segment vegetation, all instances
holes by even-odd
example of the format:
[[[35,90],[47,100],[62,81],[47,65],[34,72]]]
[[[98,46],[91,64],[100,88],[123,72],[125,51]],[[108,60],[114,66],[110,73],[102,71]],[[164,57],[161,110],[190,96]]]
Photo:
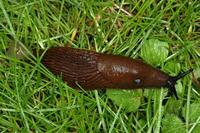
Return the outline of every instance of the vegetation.
[[[173,0],[168,1],[166,0],[157,1],[151,0],[137,0],[133,1],[127,0],[118,1],[72,0],[74,1],[62,0],[57,1],[51,0],[31,0],[26,1],[20,0],[16,1],[10,0],[4,1],[0,0],[0,111],[0,131],[3,132],[110,132],[164,132],[181,132],[200,132],[200,104],[199,100],[200,94],[200,84],[199,80],[200,74],[200,0],[181,0],[177,1]],[[167,93],[167,89],[145,89],[125,91],[121,90],[101,91],[93,91],[87,92],[83,90],[79,91],[68,87],[60,78],[53,75],[40,63],[42,55],[32,53],[39,53],[38,51],[47,49],[56,46],[67,46],[126,56],[133,58],[141,58],[146,62],[172,75],[176,75],[180,72],[192,68],[194,69],[193,73],[178,81],[176,88],[178,92],[179,100],[177,100],[173,97],[169,97],[164,105],[163,100]]]

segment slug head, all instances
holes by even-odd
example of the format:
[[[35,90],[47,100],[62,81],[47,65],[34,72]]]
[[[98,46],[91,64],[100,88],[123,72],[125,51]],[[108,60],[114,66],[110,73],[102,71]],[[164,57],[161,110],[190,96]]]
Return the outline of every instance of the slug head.
[[[184,72],[179,73],[177,76],[171,77],[168,79],[166,87],[169,88],[168,96],[173,95],[177,98],[175,99],[178,99],[177,93],[175,87],[175,85],[177,81],[178,80],[182,78],[192,72],[193,70],[191,67],[190,69]]]

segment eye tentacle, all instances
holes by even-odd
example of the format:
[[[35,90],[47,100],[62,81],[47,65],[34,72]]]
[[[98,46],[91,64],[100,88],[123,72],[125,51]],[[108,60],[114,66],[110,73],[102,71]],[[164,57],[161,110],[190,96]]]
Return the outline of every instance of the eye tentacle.
[[[174,95],[178,101],[177,91],[176,93],[175,85],[178,80],[184,77],[193,71],[193,70],[191,67],[190,69],[184,72],[179,73],[178,75],[174,77],[170,77],[168,81],[167,80],[167,84],[166,87],[169,88],[169,92],[168,95]]]

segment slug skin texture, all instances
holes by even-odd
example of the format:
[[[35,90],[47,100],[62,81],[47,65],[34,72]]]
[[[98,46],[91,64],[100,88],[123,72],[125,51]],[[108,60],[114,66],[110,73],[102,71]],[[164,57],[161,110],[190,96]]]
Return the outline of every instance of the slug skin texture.
[[[77,83],[87,90],[98,89],[104,89],[113,88],[120,89],[133,89],[145,87],[145,88],[158,87],[166,86],[168,81],[170,77],[165,73],[137,59],[133,59],[126,57],[114,55],[99,53],[87,50],[78,49],[66,47],[54,47],[56,48],[51,48],[47,50],[47,51],[44,55],[42,62],[53,74],[57,75],[61,75],[62,79],[70,86],[77,89]]]

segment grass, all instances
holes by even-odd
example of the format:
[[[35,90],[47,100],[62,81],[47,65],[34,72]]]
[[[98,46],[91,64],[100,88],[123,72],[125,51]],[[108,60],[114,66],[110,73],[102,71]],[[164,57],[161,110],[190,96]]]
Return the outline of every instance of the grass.
[[[140,0],[132,1],[91,1],[87,0],[81,1],[74,0],[70,1],[63,0],[59,1],[49,1],[45,0],[35,1],[4,1],[0,0],[0,95],[0,131],[5,132],[110,132],[198,132],[200,128],[199,92],[200,50],[200,3],[198,0],[188,1],[157,1],[150,0],[144,1]],[[133,58],[140,58],[141,49],[147,40],[152,38],[169,43],[169,55],[160,67],[171,75],[175,74],[180,70],[185,70],[191,67],[194,68],[193,76],[189,76],[183,79],[177,84],[180,100],[170,98],[166,105],[162,105],[163,96],[166,90],[156,91],[152,90],[138,93],[143,95],[140,99],[139,107],[134,112],[127,112],[127,110],[109,98],[105,91],[94,91],[88,92],[75,90],[69,87],[61,80],[53,75],[40,64],[41,56],[34,56],[31,51],[42,49],[46,50],[50,47],[67,45],[77,48],[84,48],[100,52],[124,55]],[[20,49],[27,55],[23,58],[20,53]],[[168,63],[169,67],[163,67]],[[131,91],[132,94],[138,91]]]

